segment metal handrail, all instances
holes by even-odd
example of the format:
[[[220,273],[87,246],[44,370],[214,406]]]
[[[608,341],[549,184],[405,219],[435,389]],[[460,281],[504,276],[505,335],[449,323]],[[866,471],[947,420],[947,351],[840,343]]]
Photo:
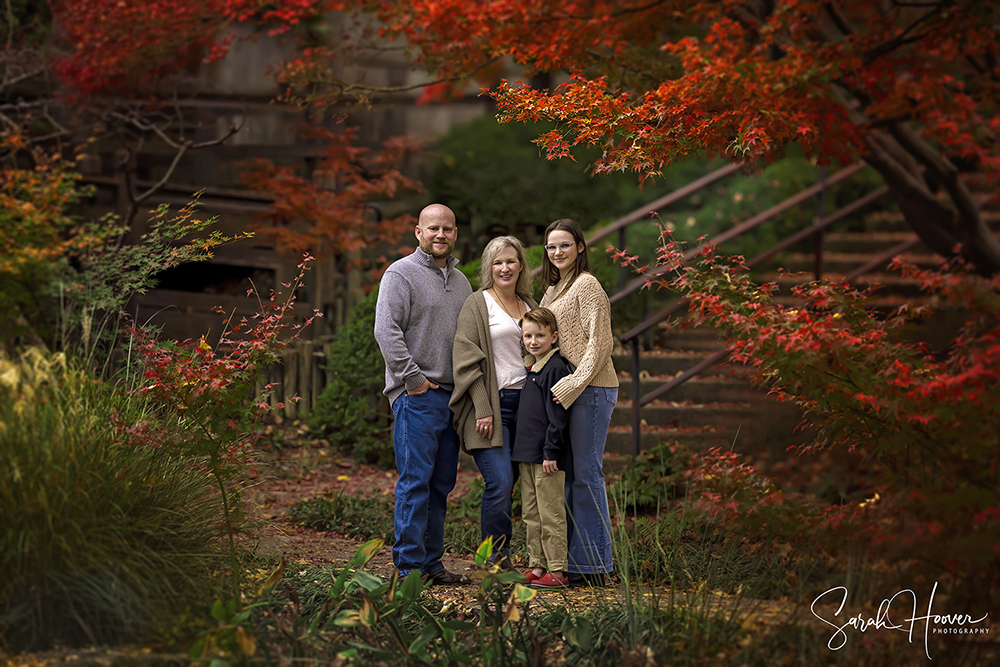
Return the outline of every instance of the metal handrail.
[[[725,166],[705,175],[678,189],[666,194],[619,218],[585,237],[586,247],[591,247],[599,240],[615,232],[620,234],[619,243],[620,247],[625,247],[624,235],[628,226],[647,217],[651,213],[665,207],[673,204],[739,171],[743,165],[736,163],[731,163]],[[541,265],[531,270],[530,276],[535,279],[541,272]]]
[[[620,337],[622,343],[632,342],[632,425],[634,454],[638,455],[641,450],[641,407],[653,401],[726,358],[730,353],[728,348],[717,351],[688,370],[645,395],[641,395],[641,362],[639,336],[672,314],[686,306],[688,300],[683,298],[676,301],[631,329]],[[717,245],[734,238],[813,196],[822,195],[826,187],[853,175],[865,167],[862,162],[840,171],[828,180],[822,178],[820,183],[805,190],[764,212],[742,223],[702,245],[685,253],[681,263],[685,263],[699,254],[706,244]],[[829,226],[868,207],[889,193],[888,187],[884,186],[861,197],[828,216],[822,215],[822,201],[818,223],[787,237],[767,250],[745,263],[751,268],[773,257],[776,253],[812,236],[818,237]],[[887,262],[890,258],[915,246],[920,240],[900,244],[847,276],[849,281]],[[645,276],[639,279],[644,286],[652,276]],[[817,253],[822,252],[822,245],[817,242]],[[668,269],[656,271],[659,276]],[[817,273],[821,261],[817,257]]]
[[[856,214],[889,194],[888,186],[883,186],[878,189],[841,208],[821,221],[790,236],[745,263],[748,268],[752,268],[766,261],[779,252],[798,243],[823,230],[846,217]],[[682,298],[659,311],[620,336],[620,340],[624,344],[637,337],[682,308],[688,302]]]
[[[723,167],[697,179],[686,185],[659,198],[635,210],[593,233],[586,239],[588,247],[597,241],[614,232],[622,230],[632,223],[645,218],[651,213],[677,202],[724,178],[733,175],[741,169],[743,165],[736,163],[731,163]]]
[[[815,196],[826,188],[854,175],[868,166],[864,162],[859,162],[839,171],[824,182],[811,186],[763,212],[752,217],[703,244],[693,248],[684,254],[681,261],[685,263],[697,256],[707,244],[718,246],[755,228],[784,212]],[[615,294],[610,297],[611,303],[614,304],[645,286],[648,280],[657,278],[668,271],[668,267],[659,267],[631,281]]]

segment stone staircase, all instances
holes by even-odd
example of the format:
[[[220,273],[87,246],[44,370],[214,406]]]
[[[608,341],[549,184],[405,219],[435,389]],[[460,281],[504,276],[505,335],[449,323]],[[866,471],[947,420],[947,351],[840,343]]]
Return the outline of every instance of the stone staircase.
[[[724,361],[642,408],[642,450],[661,442],[675,440],[691,448],[721,447],[741,452],[770,451],[773,455],[805,440],[809,434],[796,428],[803,416],[796,406],[781,402],[751,384],[743,365]],[[824,238],[823,272],[825,277],[840,278],[904,241],[915,238],[900,213],[879,211],[867,215],[855,225],[863,227],[864,231],[828,231]],[[642,394],[652,391],[726,345],[715,330],[704,328],[686,329],[674,323],[661,323],[653,333],[653,349],[641,352]],[[611,456],[633,454],[631,421],[632,391],[630,349],[620,349],[613,358],[620,380],[619,398],[609,431],[606,450]],[[917,283],[883,268],[853,282],[860,289],[876,283],[881,286],[874,294],[872,306],[881,311],[925,298]],[[774,281],[782,288],[775,299],[791,305],[790,287],[813,279],[814,261],[812,253],[787,253],[757,277],[761,282]],[[941,258],[919,243],[903,259],[920,267],[936,267]],[[983,214],[994,233],[1000,232],[1000,211]],[[937,329],[933,321],[924,323],[920,337],[927,338]],[[780,266],[799,275],[782,276],[773,270]],[[943,337],[939,343],[946,344],[951,338]],[[850,227],[845,221],[840,228]]]

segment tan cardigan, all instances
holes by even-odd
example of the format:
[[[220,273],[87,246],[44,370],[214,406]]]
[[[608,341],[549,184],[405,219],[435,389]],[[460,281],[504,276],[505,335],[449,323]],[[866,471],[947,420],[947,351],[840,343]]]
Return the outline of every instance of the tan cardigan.
[[[466,301],[459,315],[453,350],[453,365],[454,387],[449,405],[453,414],[453,424],[463,449],[468,450],[502,447],[503,441],[499,392],[496,369],[489,328],[489,316],[483,290],[477,290]],[[493,438],[488,440],[476,432],[476,420],[488,416],[494,416]],[[523,300],[532,308],[536,308],[537,304],[530,298]]]
[[[610,316],[611,311],[609,298],[598,280],[591,273],[581,273],[571,285],[566,277],[547,289],[540,304],[555,313],[559,333],[558,344],[560,353],[575,369],[573,374],[562,379],[552,389],[552,394],[568,409],[587,386],[608,387],[618,387],[618,381],[611,357],[614,345]]]

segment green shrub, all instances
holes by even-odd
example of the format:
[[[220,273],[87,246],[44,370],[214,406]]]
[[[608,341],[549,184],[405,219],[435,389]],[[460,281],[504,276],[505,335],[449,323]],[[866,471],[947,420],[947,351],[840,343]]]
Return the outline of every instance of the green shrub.
[[[672,443],[659,443],[635,457],[623,471],[614,486],[621,499],[621,510],[637,512],[655,512],[672,500],[683,496],[682,476],[684,471],[684,457],[678,456],[679,444]]]
[[[0,511],[4,517],[0,540],[0,646],[7,650],[42,649],[55,641],[72,644],[128,641],[151,631],[201,595],[222,563],[223,531],[219,498],[209,474],[146,443],[149,429],[162,430],[162,440],[180,434],[177,426],[154,420],[141,396],[121,392],[66,367],[64,355],[49,357],[32,349],[15,362],[0,357]]]
[[[393,465],[394,457],[383,390],[385,378],[385,364],[373,335],[377,294],[376,288],[352,309],[347,323],[338,330],[337,337],[327,357],[326,367],[333,372],[332,380],[319,396],[310,420],[311,429],[327,438],[333,446],[339,450],[351,453],[359,460],[388,468]]]
[[[296,504],[291,510],[290,514],[304,526],[312,530],[328,532],[335,531],[353,539],[365,540],[379,538],[390,544],[393,542],[393,506],[383,500],[346,495],[342,493],[329,500],[322,498],[312,498]]]

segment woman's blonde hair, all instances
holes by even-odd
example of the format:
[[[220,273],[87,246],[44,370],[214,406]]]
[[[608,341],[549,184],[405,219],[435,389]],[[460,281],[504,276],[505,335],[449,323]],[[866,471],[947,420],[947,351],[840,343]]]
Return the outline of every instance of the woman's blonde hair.
[[[496,258],[507,247],[514,249],[521,267],[515,287],[515,293],[522,298],[529,298],[532,292],[530,270],[527,262],[523,245],[515,236],[501,236],[492,239],[486,246],[483,252],[480,270],[480,286],[483,291],[490,289],[493,285],[492,265]]]

